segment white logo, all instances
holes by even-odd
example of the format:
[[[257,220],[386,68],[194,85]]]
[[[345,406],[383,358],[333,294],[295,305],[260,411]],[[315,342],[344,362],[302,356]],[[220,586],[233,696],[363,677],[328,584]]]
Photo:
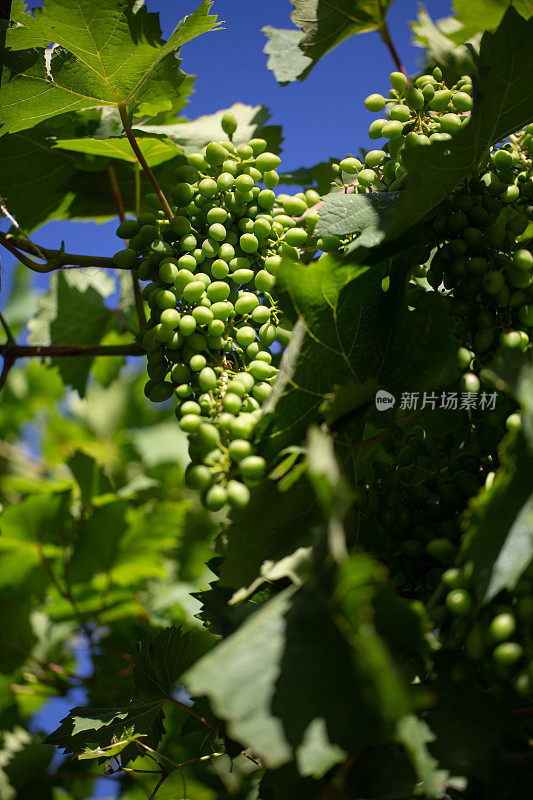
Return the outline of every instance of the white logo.
[[[384,390],[379,390],[376,394],[375,399],[375,403],[377,410],[384,411],[391,408],[395,405],[396,399],[393,395],[388,392]]]

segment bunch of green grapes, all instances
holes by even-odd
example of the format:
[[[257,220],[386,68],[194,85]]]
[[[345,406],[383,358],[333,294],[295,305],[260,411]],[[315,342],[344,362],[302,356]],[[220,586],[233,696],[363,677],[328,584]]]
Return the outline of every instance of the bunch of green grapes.
[[[134,266],[142,256],[138,271],[139,278],[148,282],[142,292],[152,314],[141,342],[147,353],[149,379],[144,392],[155,403],[177,397],[176,413],[180,426],[190,437],[189,453],[192,460],[185,477],[190,486],[199,490],[208,509],[218,510],[227,504],[241,508],[249,502],[249,488],[259,482],[267,467],[264,459],[255,451],[254,436],[263,403],[267,400],[278,372],[272,347],[277,352],[289,343],[290,325],[284,320],[272,294],[283,253],[297,258],[308,234],[278,207],[273,189],[278,183],[279,156],[266,151],[267,141],[258,138],[236,146],[228,139],[209,143],[202,152],[188,154],[186,163],[176,169],[176,183],[171,190],[173,218],[167,221],[160,209],[119,225],[117,236],[131,240],[128,247],[113,256],[118,266]],[[238,125],[232,114],[224,115],[222,129],[231,137]],[[157,197],[151,194],[147,202],[159,209]],[[316,201],[312,194],[308,205]]]
[[[403,441],[389,445],[390,461],[378,460],[372,464],[368,488],[365,493],[364,524],[369,533],[368,547],[379,555],[390,569],[399,592],[406,597],[428,600],[440,581],[443,570],[456,563],[461,539],[461,515],[470,499],[479,491],[492,467],[490,457],[481,458],[476,447],[463,441],[458,443],[451,434],[436,440],[430,437],[422,424],[411,427]]]
[[[433,615],[440,628],[440,638],[446,648],[461,649],[474,672],[482,681],[507,688],[511,687],[521,695],[533,697],[533,571],[530,567],[520,579],[513,591],[503,591],[487,606],[476,608],[473,589],[474,570],[472,562],[467,562],[460,567],[451,567],[444,572],[442,579],[446,592],[443,605],[434,609]]]

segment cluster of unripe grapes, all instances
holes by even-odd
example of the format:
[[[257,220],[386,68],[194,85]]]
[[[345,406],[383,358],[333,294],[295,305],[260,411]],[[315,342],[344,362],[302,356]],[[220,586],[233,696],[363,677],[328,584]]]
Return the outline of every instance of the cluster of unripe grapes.
[[[439,440],[431,439],[422,425],[414,425],[408,432],[404,441],[390,446],[390,461],[376,460],[372,466],[372,477],[365,495],[366,508],[363,512],[370,535],[370,545],[391,570],[397,590],[409,597],[415,596],[427,600],[440,581],[443,569],[455,563],[461,540],[460,514],[485,481],[491,465],[479,457],[474,448],[459,448],[453,436],[448,435]]]
[[[262,478],[267,465],[253,444],[255,428],[278,371],[275,353],[288,343],[290,332],[271,293],[283,255],[299,258],[299,248],[307,242],[312,220],[299,227],[293,217],[302,214],[320,198],[315,191],[287,198],[285,208],[277,202],[273,189],[278,183],[279,156],[266,151],[267,141],[258,138],[236,146],[230,141],[238,123],[230,112],[223,117],[222,128],[230,138],[208,144],[201,152],[191,153],[176,170],[176,184],[170,189],[172,219],[166,219],[155,194],[144,199],[155,209],[120,225],[116,234],[130,243],[113,257],[119,267],[138,267],[138,278],[147,282],[141,294],[150,308],[150,318],[141,342],[147,353],[149,379],[144,394],[155,403],[177,397],[176,413],[181,429],[188,433],[191,462],[186,474],[187,485],[200,491],[205,505],[213,511],[225,506],[244,507],[249,501],[249,489]]]
[[[455,646],[462,646],[465,655],[482,680],[505,686],[511,684],[519,694],[529,696],[533,695],[533,571],[530,567],[520,579],[513,592],[503,592],[486,607],[480,610],[475,608],[472,589],[473,575],[473,562],[466,562],[463,566],[448,568],[441,577],[446,589],[444,605],[437,612],[438,622],[446,632],[448,640]]]

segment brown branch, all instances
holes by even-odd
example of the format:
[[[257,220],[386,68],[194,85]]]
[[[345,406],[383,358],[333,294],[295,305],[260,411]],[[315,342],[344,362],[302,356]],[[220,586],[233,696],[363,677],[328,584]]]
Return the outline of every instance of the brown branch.
[[[4,361],[2,371],[0,375],[0,392],[5,384],[10,371],[14,364],[16,359],[14,357],[6,356],[4,354]]]
[[[408,77],[406,69],[401,60],[390,34],[386,21],[384,21],[383,24],[378,31],[394,62],[398,71],[402,72],[407,77]]]
[[[4,329],[6,336],[7,340],[7,344],[11,344],[15,343],[15,339],[9,325],[0,311],[0,324]]]
[[[193,708],[181,702],[174,698],[169,696],[167,700],[175,704],[184,710],[213,731],[215,731],[215,727],[210,723],[202,716],[193,710]]]
[[[92,267],[118,269],[112,258],[97,256],[66,253],[60,250],[54,250],[38,246],[31,242],[20,241],[7,234],[0,232],[0,243],[27,267],[36,272],[47,273],[66,267]],[[47,260],[45,264],[39,264],[26,257],[23,253],[28,253]],[[137,266],[132,267],[126,269],[133,269]]]
[[[163,772],[160,779],[159,780],[149,798],[149,800],[154,800],[159,789],[164,782],[168,777],[170,773],[167,772]]]
[[[112,163],[108,163],[107,170],[112,192],[118,215],[121,222],[125,221],[125,210],[121,193],[116,174],[116,171]]]
[[[155,192],[159,199],[166,216],[171,221],[174,216],[168,202],[151,169],[145,159],[137,142],[130,123],[126,107],[124,104],[119,104],[118,108],[125,133],[137,159],[142,168],[153,187]]]
[[[107,169],[112,192],[117,210],[118,217],[122,223],[125,219],[125,209],[122,196],[115,169],[112,164],[108,164]],[[137,275],[132,271],[131,275],[135,306],[140,331],[144,333],[147,324],[143,301]]]
[[[132,343],[125,345],[54,345],[46,346],[42,345],[32,346],[4,344],[0,346],[0,355],[4,356],[4,361],[11,359],[14,360],[26,357],[76,357],[99,356],[145,356],[145,351],[140,345]]]

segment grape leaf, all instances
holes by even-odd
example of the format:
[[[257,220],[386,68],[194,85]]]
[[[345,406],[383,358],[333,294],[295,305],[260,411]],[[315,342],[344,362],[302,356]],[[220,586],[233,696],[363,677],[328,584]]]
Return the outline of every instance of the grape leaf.
[[[138,122],[134,127],[135,131],[141,131],[145,134],[157,134],[166,136],[179,145],[188,153],[198,151],[204,147],[211,141],[223,140],[228,137],[222,132],[221,123],[223,115],[229,111],[237,118],[238,126],[231,140],[237,145],[241,143],[247,143],[251,138],[258,137],[265,138],[267,142],[267,148],[272,152],[279,152],[282,139],[280,126],[270,126],[266,125],[271,115],[268,109],[264,105],[252,106],[241,103],[235,103],[229,108],[220,110],[212,114],[201,116],[193,120],[173,120],[155,124],[153,120]]]
[[[480,44],[479,79],[475,81],[475,97],[474,108],[470,121],[447,142],[435,142],[426,147],[418,145],[405,151],[404,159],[409,175],[406,187],[393,214],[387,233],[387,239],[396,238],[423,218],[466,177],[474,172],[490,146],[501,141],[532,119],[533,87],[528,77],[533,67],[533,52],[531,46],[533,34],[533,19],[525,21],[511,5],[494,33],[485,33]]]
[[[454,9],[456,18],[462,27],[458,32],[463,41],[470,38],[480,31],[489,30],[494,30],[500,23],[509,6],[508,0],[454,0]],[[533,15],[533,0],[513,0],[512,7],[527,20]]]
[[[80,488],[82,504],[85,506],[90,504],[92,499],[95,495],[102,494],[112,489],[110,481],[104,473],[101,467],[94,458],[81,450],[77,450],[67,462],[69,468],[72,472]]]
[[[476,73],[476,68],[471,49],[479,50],[479,44],[484,26],[478,28],[479,32],[473,31],[468,35],[459,21],[454,17],[448,17],[434,22],[424,6],[420,5],[417,12],[417,21],[410,23],[413,34],[413,44],[426,49],[426,62],[431,65],[437,64],[443,71],[447,82],[455,83],[461,75],[468,74],[472,75]],[[470,47],[461,46],[470,38]]]
[[[312,544],[311,530],[321,519],[320,511],[309,482],[303,477],[286,492],[282,492],[278,484],[270,480],[264,481],[252,491],[252,501],[246,509],[232,512],[232,523],[228,530],[228,543],[222,568],[220,581],[222,586],[228,586],[236,588],[247,587],[260,575],[262,565],[267,561],[276,563],[291,555],[300,547],[306,547]],[[251,529],[255,533],[250,536]]]
[[[26,661],[36,640],[32,627],[30,616],[32,608],[32,597],[25,586],[0,586],[0,605],[2,609],[2,624],[0,628],[0,673],[9,674]]]
[[[404,690],[394,671],[382,642],[372,625],[372,600],[386,574],[375,570],[369,559],[353,558],[341,574],[338,594],[329,602],[316,582],[283,590],[254,613],[232,634],[194,665],[184,676],[185,685],[196,696],[207,695],[216,714],[226,721],[230,736],[252,748],[268,768],[276,768],[293,759],[297,761],[300,774],[319,777],[344,757],[343,751],[358,752],[369,741],[378,741],[409,707]],[[352,569],[357,572],[360,591],[353,593]],[[347,592],[350,608],[347,616]]]
[[[2,751],[0,753],[0,795],[3,800],[14,800],[25,797],[35,800],[53,800],[53,779],[50,768],[52,753],[49,748],[43,745],[38,736],[33,736],[23,727],[18,725],[12,730],[3,731]]]
[[[139,643],[133,671],[134,691],[132,700],[128,706],[113,708],[73,708],[61,722],[60,726],[45,739],[45,743],[58,746],[68,754],[83,755],[88,747],[93,750],[97,747],[104,748],[109,747],[123,738],[125,730],[129,737],[135,736],[152,748],[157,746],[164,732],[163,719],[163,704],[168,701],[173,686],[188,664],[188,635],[179,628],[173,627],[162,630],[155,636],[146,635]],[[121,761],[125,764],[140,754],[133,737],[121,753]]]
[[[28,325],[31,344],[46,345],[98,344],[114,318],[112,313],[102,302],[114,289],[114,280],[99,270],[78,271],[70,270],[53,274],[50,280],[51,289],[39,299],[38,312]],[[80,396],[84,396],[87,379],[93,359],[89,357],[51,359],[52,363],[56,363],[64,382],[78,390]]]
[[[93,576],[109,572],[114,564],[120,548],[120,541],[125,529],[125,521],[126,503],[121,499],[98,506],[89,517],[81,519],[77,527],[77,540],[69,564],[69,578],[73,584],[89,582]]]
[[[177,53],[182,45],[201,34],[217,28],[216,17],[208,14],[212,1],[204,0],[195,12],[180,21],[166,43],[162,41],[157,14],[148,13],[143,6],[133,0],[122,2],[114,0],[48,0],[44,9],[36,9],[34,15],[19,8],[14,18],[18,25],[8,30],[6,59],[9,78],[0,90],[0,122],[3,134],[29,128],[46,119],[66,112],[105,105],[126,107],[130,113],[155,114],[173,108],[172,96],[178,95],[185,76],[178,68]],[[44,49],[54,41],[51,54]]]
[[[398,722],[397,733],[397,739],[404,745],[412,760],[420,780],[416,790],[422,791],[427,798],[440,798],[445,797],[448,772],[438,768],[438,761],[432,756],[427,747],[428,743],[433,742],[436,738],[427,723],[413,715],[408,715]]]
[[[502,465],[491,487],[482,491],[471,503],[471,512],[467,518],[468,526],[465,534],[464,553],[466,558],[474,562],[474,581],[479,599],[488,602],[502,589],[513,589],[521,576],[533,559],[533,494],[531,490],[531,476],[533,472],[533,455],[521,433],[515,440],[509,443],[502,455]]]
[[[353,194],[340,193],[330,194],[324,198],[324,206],[320,209],[319,218],[315,230],[316,236],[359,234],[355,240],[348,247],[347,252],[352,252],[355,247],[371,248],[382,241],[392,212],[401,194],[400,192],[385,192],[383,193]]]
[[[263,51],[268,56],[267,63],[267,68],[273,72],[276,79],[280,85],[285,85],[298,79],[312,63],[312,59],[304,54],[300,48],[300,44],[305,35],[302,31],[291,29],[280,29],[265,25],[261,30],[268,40]]]
[[[126,137],[112,137],[107,139],[86,138],[70,139],[61,139],[55,142],[54,150],[60,149],[65,151],[82,153],[110,159],[116,159],[134,164],[138,161]],[[153,167],[175,158],[183,152],[173,141],[167,138],[149,137],[140,136],[137,140],[141,151],[149,166]]]
[[[278,402],[265,447],[268,453],[273,453],[302,438],[309,423],[320,418],[319,409],[325,397],[337,387],[352,381],[360,387],[371,379],[396,396],[405,391],[436,390],[454,376],[457,346],[445,301],[435,293],[428,293],[421,298],[414,311],[409,311],[404,298],[405,277],[414,256],[410,250],[390,261],[390,287],[385,291],[382,287],[382,270],[378,264],[371,268],[356,266],[348,259],[344,262],[334,256],[324,256],[308,267],[287,261],[282,266],[280,274],[287,287],[294,308],[302,318],[307,332],[290,382]],[[427,359],[428,348],[435,354],[435,358]]]
[[[270,40],[264,50],[270,57],[267,68],[272,69],[278,82],[285,84],[296,79],[303,80],[320,59],[344,40],[356,34],[378,30],[384,26],[386,12],[392,0],[382,0],[377,3],[371,0],[338,0],[334,3],[329,0],[291,0],[294,10],[291,14],[291,19],[299,30],[276,29],[268,26],[262,30]]]

